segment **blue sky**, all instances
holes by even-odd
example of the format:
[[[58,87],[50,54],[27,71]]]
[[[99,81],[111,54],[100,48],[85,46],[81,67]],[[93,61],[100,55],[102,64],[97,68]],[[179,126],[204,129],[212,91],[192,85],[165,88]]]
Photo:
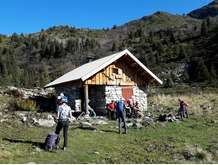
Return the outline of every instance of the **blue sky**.
[[[12,34],[13,32],[20,33],[28,33],[40,31],[43,27],[45,29],[51,26],[58,25],[67,25],[74,26],[80,28],[104,28],[111,27],[114,25],[120,25],[132,20],[140,18],[146,15],[149,15],[157,11],[164,11],[169,12],[175,14],[180,14],[187,13],[194,9],[201,7],[211,2],[213,0],[0,0],[0,34]]]

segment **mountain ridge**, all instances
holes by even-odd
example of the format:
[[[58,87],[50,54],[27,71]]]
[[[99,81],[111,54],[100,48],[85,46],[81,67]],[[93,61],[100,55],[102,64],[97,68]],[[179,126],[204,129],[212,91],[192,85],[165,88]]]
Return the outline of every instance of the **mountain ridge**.
[[[194,18],[201,19],[205,19],[210,17],[214,17],[218,15],[218,0],[215,0],[212,2],[207,5],[206,5],[201,8],[191,11],[188,15]]]
[[[54,26],[40,32],[25,35],[21,34],[19,35],[15,33],[9,37],[5,36],[0,36],[0,83],[3,85],[13,85],[29,87],[36,86],[43,86],[50,81],[55,79],[65,73],[87,62],[89,58],[97,59],[121,50],[128,49],[151,70],[169,85],[175,83],[182,83],[203,82],[210,79],[212,81],[217,79],[217,75],[218,69],[215,62],[209,60],[217,57],[216,48],[218,45],[216,38],[218,31],[216,30],[218,17],[214,17],[207,20],[207,21],[186,16],[175,15],[165,12],[158,11],[151,15],[142,17],[138,20],[134,20],[119,26],[115,26],[110,29],[84,29],[67,26]],[[201,69],[201,73],[197,70]]]

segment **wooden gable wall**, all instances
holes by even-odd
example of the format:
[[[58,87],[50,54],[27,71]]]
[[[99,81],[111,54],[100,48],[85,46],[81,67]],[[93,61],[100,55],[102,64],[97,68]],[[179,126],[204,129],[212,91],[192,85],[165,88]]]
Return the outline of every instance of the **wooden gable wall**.
[[[126,58],[125,56],[108,66],[91,77],[85,81],[85,84],[90,85],[130,85],[130,86],[134,85],[143,86],[147,85],[150,78],[150,77],[140,66],[127,56]]]

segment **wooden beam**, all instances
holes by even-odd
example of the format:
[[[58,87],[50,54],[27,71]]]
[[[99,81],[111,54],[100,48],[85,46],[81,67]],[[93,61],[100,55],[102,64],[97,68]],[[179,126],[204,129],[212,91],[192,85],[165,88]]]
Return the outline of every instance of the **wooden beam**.
[[[84,85],[84,93],[85,99],[84,97],[85,101],[85,113],[88,114],[89,114],[88,107],[89,99],[88,94],[89,96],[88,91],[88,85]]]
[[[139,64],[135,63],[133,63],[129,66],[134,67],[138,65]]]

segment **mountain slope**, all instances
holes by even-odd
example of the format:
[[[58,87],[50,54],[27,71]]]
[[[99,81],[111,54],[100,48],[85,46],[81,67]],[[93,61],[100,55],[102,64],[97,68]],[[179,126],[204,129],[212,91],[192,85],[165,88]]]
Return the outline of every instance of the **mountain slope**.
[[[218,47],[216,36],[218,32],[216,30],[216,21],[212,19],[207,22],[187,16],[174,15],[164,12],[157,12],[152,15],[144,17],[138,20],[134,20],[120,26],[115,26],[111,29],[94,30],[90,29],[79,29],[67,26],[56,26],[40,32],[27,35],[20,35],[14,34],[11,36],[0,36],[0,81],[1,85],[13,85],[30,87],[35,86],[43,86],[48,82],[84,63],[90,60],[99,58],[127,48],[138,58],[165,82],[167,87],[173,83],[196,82],[203,82],[210,79],[212,81],[217,79],[217,73],[218,69],[212,60],[216,55],[216,46]],[[202,70],[203,75],[197,71]],[[210,67],[211,63],[213,67]]]
[[[190,16],[194,18],[200,19],[204,19],[210,17],[214,17],[218,15],[218,0],[216,0],[207,5],[199,9],[193,11],[188,14]]]

